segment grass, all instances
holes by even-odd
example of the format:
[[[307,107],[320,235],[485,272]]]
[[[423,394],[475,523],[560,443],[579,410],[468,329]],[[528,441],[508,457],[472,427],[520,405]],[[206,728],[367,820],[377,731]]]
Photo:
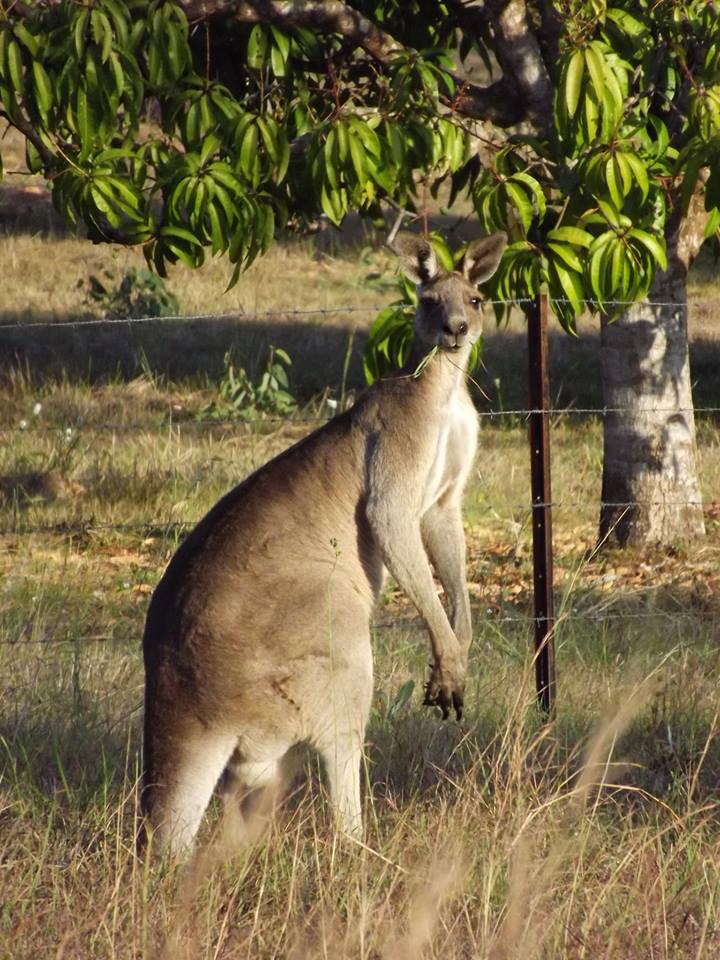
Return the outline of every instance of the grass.
[[[2,853],[5,956],[35,957],[41,944],[66,957],[190,956],[195,957],[541,957],[714,956],[720,920],[716,787],[720,758],[711,737],[718,722],[714,685],[704,660],[712,656],[710,635],[657,657],[658,649],[639,648],[631,668],[623,657],[609,666],[594,654],[599,636],[584,631],[563,649],[563,677],[584,668],[552,731],[543,731],[532,707],[527,660],[518,649],[512,658],[480,627],[473,668],[473,710],[467,726],[442,725],[413,705],[390,721],[376,710],[369,728],[365,844],[345,845],[332,835],[318,787],[300,783],[289,806],[253,846],[180,874],[149,870],[134,857],[137,715],[141,676],[137,657],[125,647],[58,651],[38,665],[27,649],[15,649],[17,684],[27,681],[35,697],[5,736],[12,759],[5,773]],[[413,637],[398,631],[384,634],[377,645],[378,686],[393,685],[418,663]],[[691,685],[696,694],[691,715],[681,693]],[[573,644],[597,662],[583,662]]]
[[[526,442],[522,428],[486,428],[467,502],[469,569],[476,627],[468,688],[469,712],[463,725],[443,724],[418,704],[429,651],[403,597],[390,587],[378,612],[375,646],[377,696],[368,731],[365,845],[342,843],[333,836],[316,766],[312,761],[277,819],[247,850],[211,852],[185,872],[150,870],[134,854],[142,675],[139,641],[147,598],[184,528],[235,481],[310,427],[306,424],[279,430],[162,424],[168,408],[182,402],[189,414],[206,400],[204,392],[154,383],[106,385],[47,384],[43,394],[16,380],[9,394],[9,421],[41,402],[40,427],[61,426],[81,411],[86,423],[67,442],[65,430],[19,431],[0,454],[5,477],[33,465],[63,462],[76,490],[3,508],[3,552],[0,603],[3,774],[0,789],[0,957],[35,958],[39,948],[65,958],[358,957],[712,957],[720,947],[720,832],[717,827],[720,756],[717,741],[718,622],[716,521],[706,545],[674,557],[610,554],[589,562],[584,555],[593,542],[601,436],[597,422],[554,430],[555,521],[561,621],[558,634],[559,710],[553,727],[544,728],[534,706],[530,649],[530,555],[527,516]],[[700,463],[706,500],[720,500],[717,434],[709,424],[701,432]],[[148,424],[144,430],[92,431],[94,422],[109,417]],[[408,679],[416,688],[408,704],[397,698]]]
[[[562,417],[552,431],[557,603],[558,713],[547,727],[534,707],[531,647],[531,568],[526,437],[522,419],[483,422],[480,452],[466,501],[468,568],[475,626],[464,723],[442,723],[419,703],[430,650],[404,598],[389,585],[377,614],[375,633],[376,696],[367,733],[364,844],[341,842],[332,832],[318,764],[310,757],[277,818],[243,850],[212,840],[220,811],[209,817],[202,854],[186,869],[151,868],[136,857],[138,757],[143,679],[139,642],[149,595],[185,529],[238,480],[312,427],[304,419],[329,412],[320,390],[339,387],[349,336],[357,329],[349,387],[359,385],[359,351],[371,314],[345,315],[343,305],[386,303],[391,269],[383,254],[353,242],[348,250],[321,239],[277,248],[222,299],[226,265],[212,262],[198,274],[175,273],[170,281],[186,313],[252,312],[305,304],[335,313],[267,322],[149,325],[143,332],[60,329],[67,318],[89,316],[83,290],[89,273],[141,265],[135,253],[96,248],[46,228],[47,211],[35,212],[36,237],[16,222],[1,240],[4,264],[2,322],[50,320],[54,327],[3,335],[0,470],[0,958],[143,958],[357,958],[362,960],[584,958],[712,958],[720,956],[720,762],[718,676],[720,444],[716,418],[699,418],[699,469],[709,534],[703,544],[663,552],[594,554],[602,456],[601,426],[594,418]],[[290,348],[302,410],[294,424],[211,425],[194,419],[211,398],[227,346],[255,359],[269,342]],[[598,399],[596,333],[590,323],[583,339],[553,338],[552,387],[558,406],[592,406]],[[717,406],[717,337],[708,303],[715,293],[713,266],[703,262],[690,285],[696,401]],[[506,410],[525,406],[525,348],[521,327],[489,335],[481,384],[497,404],[497,378]]]

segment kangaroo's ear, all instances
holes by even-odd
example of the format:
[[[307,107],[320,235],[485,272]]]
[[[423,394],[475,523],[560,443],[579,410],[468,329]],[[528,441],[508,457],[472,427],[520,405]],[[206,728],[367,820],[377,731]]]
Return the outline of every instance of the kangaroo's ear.
[[[437,258],[430,242],[419,236],[403,230],[396,235],[391,245],[391,249],[398,255],[402,271],[415,283],[427,283],[436,277],[439,271]]]
[[[507,233],[499,232],[487,237],[471,242],[465,254],[463,262],[463,272],[467,280],[475,286],[482,284],[493,276],[497,269],[508,241]]]

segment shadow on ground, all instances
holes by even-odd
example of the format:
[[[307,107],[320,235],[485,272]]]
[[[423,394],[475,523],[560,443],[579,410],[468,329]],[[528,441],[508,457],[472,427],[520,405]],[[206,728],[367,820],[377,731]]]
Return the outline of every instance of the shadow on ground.
[[[292,390],[303,402],[327,389],[340,391],[346,357],[350,353],[346,382],[348,390],[364,386],[362,358],[367,332],[342,323],[342,318],[306,317],[301,321],[279,317],[270,323],[238,317],[195,320],[160,320],[143,323],[81,326],[57,323],[50,315],[26,317],[27,326],[0,329],[0,376],[16,369],[28,371],[34,383],[56,378],[94,382],[131,379],[150,370],[174,382],[217,380],[223,373],[223,359],[228,349],[256,377],[263,371],[270,345],[286,349],[294,362],[290,374]],[[550,378],[552,402],[555,407],[602,407],[597,326],[588,324],[586,332],[574,339],[557,330],[550,333]],[[487,333],[483,364],[473,375],[488,398],[479,398],[479,407],[509,410],[527,407],[527,350],[525,336],[516,323],[512,329],[492,329]],[[720,405],[720,342],[703,337],[691,342],[691,368],[693,373],[695,402],[699,407]],[[0,313],[0,327],[15,320]]]

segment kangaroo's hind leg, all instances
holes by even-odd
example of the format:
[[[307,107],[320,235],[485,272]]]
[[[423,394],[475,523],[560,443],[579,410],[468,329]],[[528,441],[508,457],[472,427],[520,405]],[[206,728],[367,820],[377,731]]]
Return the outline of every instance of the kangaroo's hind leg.
[[[255,743],[251,752],[241,746],[235,750],[226,767],[221,782],[221,792],[224,808],[224,831],[227,839],[237,843],[250,839],[263,828],[273,813],[287,778],[284,759],[292,743],[286,742],[277,742],[273,740],[265,743]]]
[[[160,852],[169,852],[175,855],[185,852],[192,844],[216,785],[236,745],[237,735],[223,730],[202,728],[198,725],[190,729],[178,728],[172,736],[166,736],[163,743],[152,743],[153,761],[146,774],[145,801],[146,814],[156,849]]]
[[[361,838],[363,829],[360,784],[364,737],[372,699],[373,673],[369,628],[364,625],[360,633],[355,623],[352,636],[348,636],[343,644],[338,644],[324,696],[324,709],[318,720],[313,743],[321,754],[325,767],[330,795],[339,829],[352,837]]]

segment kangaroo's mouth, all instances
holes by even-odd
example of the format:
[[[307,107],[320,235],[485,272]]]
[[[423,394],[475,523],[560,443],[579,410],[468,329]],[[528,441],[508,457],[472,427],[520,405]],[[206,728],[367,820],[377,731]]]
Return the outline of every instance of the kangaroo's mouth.
[[[458,352],[464,346],[468,339],[466,336],[458,336],[456,335],[443,333],[439,336],[437,344],[440,348],[449,352]]]

